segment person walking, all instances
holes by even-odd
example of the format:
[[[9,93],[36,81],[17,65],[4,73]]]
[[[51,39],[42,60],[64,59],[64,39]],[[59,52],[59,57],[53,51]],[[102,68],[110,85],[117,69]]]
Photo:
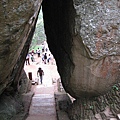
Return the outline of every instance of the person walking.
[[[37,52],[39,58],[40,56],[40,49],[38,47]]]
[[[35,62],[34,56],[35,55],[31,54],[31,61],[34,62]]]
[[[44,64],[48,63],[46,62],[47,60],[47,53],[45,53],[44,56]]]
[[[25,60],[26,62],[26,66],[27,64],[30,65],[29,58],[30,58],[30,54],[28,53]]]
[[[51,59],[51,55],[49,53],[47,61],[48,63],[48,65]]]
[[[40,76],[40,79],[41,85],[42,83],[44,72],[42,69],[43,68],[38,68],[37,75],[38,76]]]

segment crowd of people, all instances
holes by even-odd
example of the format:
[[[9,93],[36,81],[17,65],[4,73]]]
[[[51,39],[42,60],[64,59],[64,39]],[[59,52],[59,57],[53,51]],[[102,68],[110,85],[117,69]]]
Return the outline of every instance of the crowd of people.
[[[50,52],[48,48],[44,48],[44,46],[41,50],[40,47],[38,47],[37,50],[33,50],[28,53],[26,57],[25,64],[26,65],[32,65],[32,64],[36,65],[40,64],[41,66],[41,64],[48,65],[54,65],[55,63],[54,57],[53,56]],[[37,76],[41,84],[42,84],[44,72],[40,66],[37,71]]]
[[[36,51],[33,50],[27,54],[25,62],[26,62],[26,65],[30,65],[30,60],[32,62],[36,62],[35,58],[37,58],[35,57],[39,58],[39,62],[43,61],[42,62],[42,63],[47,64],[54,64],[54,59],[53,55],[49,52],[48,48],[44,49],[43,47],[41,51],[39,47],[38,48]]]

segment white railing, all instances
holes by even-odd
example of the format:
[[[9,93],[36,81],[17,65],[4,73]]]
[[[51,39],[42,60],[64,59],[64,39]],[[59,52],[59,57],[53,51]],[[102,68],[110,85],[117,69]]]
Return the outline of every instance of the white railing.
[[[65,91],[62,85],[62,84],[60,77],[57,81],[58,92],[64,92]]]

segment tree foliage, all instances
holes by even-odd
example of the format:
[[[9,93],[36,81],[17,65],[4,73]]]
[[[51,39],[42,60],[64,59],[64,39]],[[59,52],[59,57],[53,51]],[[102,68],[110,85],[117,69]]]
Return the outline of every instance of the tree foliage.
[[[46,41],[46,36],[44,30],[44,25],[43,18],[42,9],[41,9],[39,14],[37,22],[36,27],[32,41],[30,49],[34,49],[36,45],[37,45],[41,44],[45,39]]]

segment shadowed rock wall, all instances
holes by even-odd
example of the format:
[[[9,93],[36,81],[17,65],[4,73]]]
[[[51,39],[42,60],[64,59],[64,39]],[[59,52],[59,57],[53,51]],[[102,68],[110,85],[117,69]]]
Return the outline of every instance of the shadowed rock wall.
[[[39,0],[21,0],[23,1],[15,0],[10,1],[8,0],[1,0],[0,3],[0,94],[7,88],[12,84],[13,88],[16,90],[17,90],[20,75],[23,68],[24,63],[26,55],[29,49],[30,44],[31,42],[35,27],[36,21],[37,16],[39,12],[41,1]]]
[[[120,83],[120,14],[119,16],[120,8],[120,1],[118,0],[66,0],[56,0],[46,1],[44,0],[42,6],[43,4],[43,14],[45,27],[45,31],[47,36],[47,40],[49,47],[55,58],[64,88],[68,93],[76,99],[71,105],[68,109],[68,115],[71,120],[105,120],[113,118],[115,119],[119,119],[117,115],[120,113],[120,86],[119,81]]]
[[[43,16],[45,28],[45,30],[47,38],[48,45],[50,49],[56,60],[58,68],[59,74],[61,75],[62,81],[64,88],[68,91],[71,89],[69,85],[69,81],[71,77],[71,75],[73,71],[74,65],[72,55],[72,50],[71,52],[72,46],[72,40],[73,42],[72,36],[75,25],[74,26],[75,11],[73,6],[73,2],[69,0],[63,1],[65,0],[51,0],[51,2],[49,1],[43,1],[42,5],[43,11]]]
[[[37,19],[40,9],[41,4],[41,0],[21,0],[23,1],[15,0],[10,1],[8,0],[1,0],[0,3],[0,120],[8,120],[23,119],[26,115],[28,111],[27,109],[28,109],[26,105],[25,104],[24,97],[23,93],[25,93],[29,92],[31,87],[31,83],[28,79],[25,72],[23,70],[25,59],[29,49],[34,32]],[[29,104],[29,100],[30,96],[28,96],[27,101]]]
[[[49,47],[55,58],[58,66],[58,70],[61,76],[62,82],[64,87],[66,91],[76,98],[85,97],[89,97],[98,96],[105,93],[110,90],[112,86],[116,83],[120,82],[120,22],[119,17],[120,19],[119,11],[120,13],[119,5],[119,1],[115,0],[108,0],[104,1],[96,0],[65,0],[67,1],[61,0],[52,0],[50,1],[43,1],[43,14],[47,39]]]

